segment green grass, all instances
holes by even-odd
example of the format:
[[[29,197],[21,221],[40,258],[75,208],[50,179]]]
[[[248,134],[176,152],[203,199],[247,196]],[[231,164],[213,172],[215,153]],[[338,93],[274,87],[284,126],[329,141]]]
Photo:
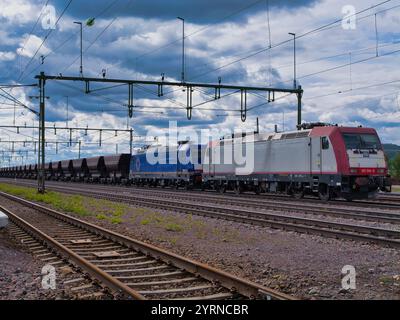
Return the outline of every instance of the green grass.
[[[123,222],[123,220],[119,217],[112,217],[108,220],[112,223],[115,224],[119,224]]]
[[[183,226],[175,223],[170,222],[172,223],[168,223],[165,225],[165,229],[168,231],[179,232],[183,230],[184,229]]]
[[[394,280],[393,279],[391,276],[381,276],[379,279],[380,283],[384,285],[388,285],[393,283]]]
[[[222,241],[227,242],[227,241],[232,242],[240,239],[240,235],[237,230],[225,229],[222,230],[208,226],[205,222],[199,219],[195,219],[192,214],[188,214],[184,217],[178,217],[165,213],[155,212],[145,208],[135,208],[133,214],[130,218],[131,222],[135,224],[139,224],[143,226],[147,226],[158,227],[174,233],[182,233],[192,231],[198,239],[205,239],[210,236],[210,233]],[[174,238],[175,244],[178,238]],[[170,243],[173,243],[169,240]]]
[[[21,197],[31,201],[34,201],[43,203],[48,204],[59,210],[70,212],[82,216],[86,216],[92,214],[84,205],[85,201],[84,197],[77,195],[69,196],[63,195],[59,193],[50,191],[43,194],[37,193],[36,189],[32,188],[16,186],[0,183],[0,189],[1,191]]]
[[[81,216],[91,216],[101,221],[106,221],[113,224],[121,224],[128,213],[131,214],[129,219],[132,223],[144,226],[153,226],[158,227],[176,234],[192,231],[198,239],[205,239],[208,237],[213,236],[222,241],[227,242],[241,241],[240,233],[236,230],[229,228],[217,228],[208,226],[205,222],[199,219],[195,219],[192,214],[188,214],[184,217],[177,217],[165,213],[155,212],[148,208],[132,208],[125,204],[76,195],[69,195],[50,191],[43,194],[38,194],[35,188],[22,187],[3,183],[0,183],[0,191],[19,196],[28,200],[47,204],[58,210],[75,214]],[[171,243],[176,243],[180,236],[174,238]]]
[[[141,225],[147,225],[151,223],[152,222],[148,219],[145,219],[141,220],[140,224],[141,222]]]
[[[131,217],[131,221],[136,224],[139,217],[139,222],[142,226],[151,225],[155,226],[160,227],[168,231],[179,232],[184,231],[186,226],[183,220],[178,218],[157,212],[153,212],[148,209],[140,208],[135,208],[135,213]]]
[[[49,205],[58,210],[76,214],[80,216],[94,216],[100,220],[107,220],[112,223],[117,224],[123,222],[122,218],[126,213],[129,207],[126,205],[105,200],[101,200],[85,197],[78,195],[68,195],[50,191],[40,195],[35,188],[23,187],[0,183],[0,191],[15,195],[31,201],[41,202]]]
[[[395,192],[400,192],[400,186],[395,185],[397,186],[392,186],[392,191]]]

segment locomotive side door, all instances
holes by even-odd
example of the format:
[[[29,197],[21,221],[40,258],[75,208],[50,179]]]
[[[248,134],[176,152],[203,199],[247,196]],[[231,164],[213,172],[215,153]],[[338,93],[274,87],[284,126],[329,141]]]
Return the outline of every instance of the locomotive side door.
[[[322,168],[321,141],[321,137],[311,137],[310,140],[309,144],[310,148],[310,174],[313,175],[318,174],[318,175],[322,173]]]
[[[208,174],[212,176],[216,175],[215,174],[215,170],[214,157],[215,148],[210,146],[206,149],[208,161]]]
[[[211,172],[212,176],[215,176],[216,167],[217,151],[217,146],[213,146],[211,150],[212,150],[211,155]]]

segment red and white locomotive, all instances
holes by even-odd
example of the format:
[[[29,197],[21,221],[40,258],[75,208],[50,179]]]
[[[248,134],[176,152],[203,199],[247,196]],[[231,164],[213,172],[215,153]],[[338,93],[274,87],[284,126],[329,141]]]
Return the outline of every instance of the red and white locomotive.
[[[228,154],[242,143],[242,151],[251,145],[246,135],[233,136],[210,143],[206,149],[203,164],[203,183],[207,187],[211,187],[223,192],[228,189],[234,190],[238,193],[251,189],[257,193],[264,192],[285,192],[300,198],[307,194],[317,195],[325,201],[337,197],[342,197],[348,200],[371,198],[375,196],[379,190],[390,191],[391,185],[390,179],[387,175],[387,165],[382,145],[375,129],[358,127],[342,127],[318,123],[316,124],[303,124],[298,131],[267,134],[255,133],[252,139],[252,150],[246,153],[246,157],[253,152],[254,161],[252,172],[241,173],[239,169],[244,165],[236,165],[234,161],[226,160]]]

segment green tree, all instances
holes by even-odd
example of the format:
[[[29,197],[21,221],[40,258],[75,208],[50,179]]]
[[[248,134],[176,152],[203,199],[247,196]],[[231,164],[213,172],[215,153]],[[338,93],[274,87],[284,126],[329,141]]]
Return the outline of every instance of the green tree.
[[[390,172],[393,177],[398,178],[400,179],[400,153],[396,153],[398,154],[390,161],[389,166]]]

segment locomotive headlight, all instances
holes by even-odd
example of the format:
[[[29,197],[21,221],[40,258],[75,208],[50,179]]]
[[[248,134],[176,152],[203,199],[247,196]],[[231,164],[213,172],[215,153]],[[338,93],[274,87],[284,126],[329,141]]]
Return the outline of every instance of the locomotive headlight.
[[[357,174],[358,171],[357,168],[351,168],[350,171],[350,173],[355,174]]]
[[[384,174],[385,173],[385,169],[384,169],[380,168],[382,169],[377,169],[377,173],[380,174]]]

